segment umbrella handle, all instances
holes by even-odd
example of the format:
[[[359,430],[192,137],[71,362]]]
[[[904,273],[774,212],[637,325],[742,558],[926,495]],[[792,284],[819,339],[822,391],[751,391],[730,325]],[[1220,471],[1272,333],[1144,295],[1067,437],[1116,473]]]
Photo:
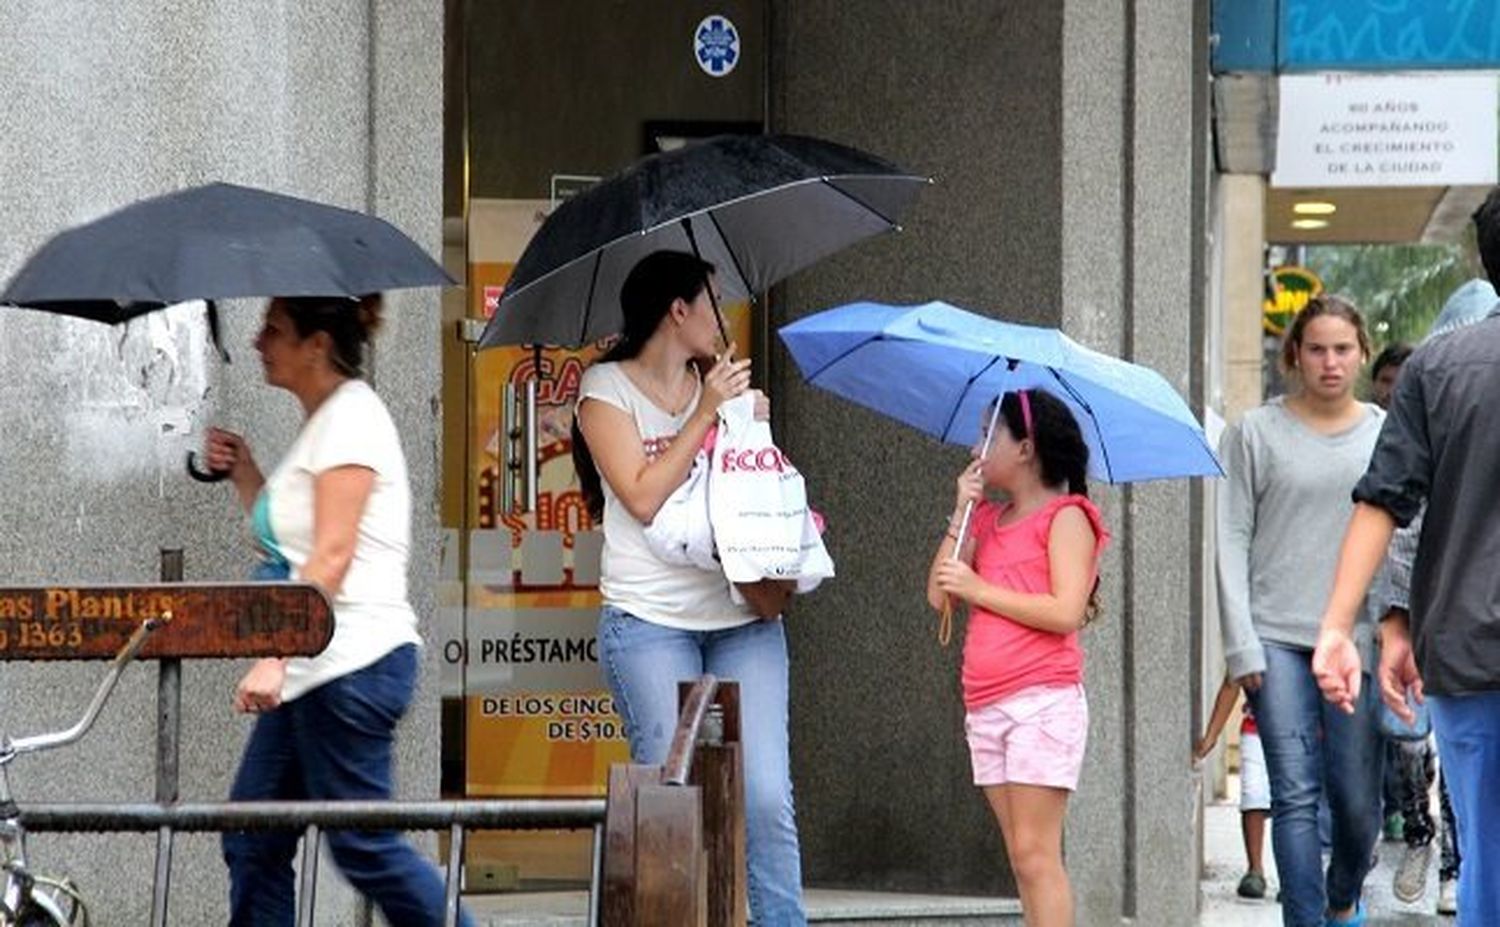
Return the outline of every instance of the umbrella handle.
[[[229,471],[209,470],[198,469],[195,452],[189,452],[186,459],[186,469],[189,475],[195,480],[202,483],[216,483],[227,479],[230,475]]]
[[[947,647],[951,641],[954,607],[951,596],[944,594],[942,607],[940,613],[939,627],[937,637],[941,646]]]

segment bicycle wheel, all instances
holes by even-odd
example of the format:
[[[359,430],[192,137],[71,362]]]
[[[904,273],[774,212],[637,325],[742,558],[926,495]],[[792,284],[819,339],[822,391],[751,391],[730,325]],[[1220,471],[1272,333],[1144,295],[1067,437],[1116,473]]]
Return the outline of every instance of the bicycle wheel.
[[[24,904],[14,922],[14,927],[73,927],[77,924],[86,922],[75,921],[74,914],[78,909],[71,899],[65,898],[57,899],[37,888]]]

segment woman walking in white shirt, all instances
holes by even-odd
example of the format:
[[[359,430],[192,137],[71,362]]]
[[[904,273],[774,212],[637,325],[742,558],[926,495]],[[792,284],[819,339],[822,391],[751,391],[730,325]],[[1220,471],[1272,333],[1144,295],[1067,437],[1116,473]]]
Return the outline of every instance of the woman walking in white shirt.
[[[272,299],[256,342],[267,383],[290,391],[306,414],[299,434],[276,469],[265,478],[241,436],[213,428],[206,449],[209,467],[228,472],[264,555],[259,577],[286,577],[320,586],[334,603],[335,631],[329,646],[315,658],[259,659],[244,676],[234,694],[234,709],[257,716],[231,794],[231,800],[385,800],[391,798],[394,727],[412,699],[418,668],[418,620],[406,597],[411,498],[405,461],[396,427],[382,401],[362,378],[363,349],[379,323],[379,296],[361,299],[311,297]],[[378,905],[394,927],[442,924],[445,889],[436,869],[395,832],[328,831],[325,836],[334,859],[350,882]],[[294,911],[293,864],[297,834],[230,832],[223,836],[223,852],[230,871],[230,925],[291,925]]]

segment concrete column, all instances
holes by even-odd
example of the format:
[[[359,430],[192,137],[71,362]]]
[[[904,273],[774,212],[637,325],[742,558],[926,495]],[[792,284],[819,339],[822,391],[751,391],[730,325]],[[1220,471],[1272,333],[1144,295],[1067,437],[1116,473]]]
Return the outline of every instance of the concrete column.
[[[7,277],[53,232],[145,196],[222,178],[382,213],[438,254],[440,216],[442,7],[439,0],[331,0],[317,4],[126,0],[108,3],[25,0],[0,6],[0,121],[11,129],[0,153],[0,211],[8,223],[0,244],[0,276]],[[122,329],[30,313],[0,312],[0,412],[6,464],[0,471],[0,551],[10,583],[154,581],[159,547],[184,547],[189,580],[240,578],[249,566],[245,526],[227,489],[191,483],[182,472],[183,456],[211,422],[246,432],[264,465],[274,464],[296,431],[301,412],[287,394],[264,386],[251,344],[262,306],[238,300],[221,308],[232,365],[222,365],[207,349],[201,310],[161,313]],[[411,595],[423,617],[432,614],[435,548],[435,429],[437,292],[431,290],[393,298],[376,353],[377,384],[402,430],[416,504]],[[144,801],[152,795],[155,666],[132,668],[90,737],[72,749],[17,762],[11,781],[19,801]],[[39,871],[78,878],[97,920],[127,925],[147,922],[154,837],[39,837],[30,847]],[[189,801],[224,797],[249,723],[228,709],[240,663],[202,662],[184,667],[182,793]],[[103,668],[100,664],[0,664],[0,731],[23,733],[70,723]],[[180,838],[174,872],[173,923],[223,922],[227,884],[214,836]],[[436,791],[435,672],[431,672],[400,736],[399,778],[404,794],[430,796]],[[338,909],[319,923],[353,923],[354,909],[329,883],[325,895]]]
[[[1202,385],[1202,180],[1206,158],[1199,138],[1202,25],[1193,11],[1162,0],[1070,0],[1062,5],[904,4],[848,5],[802,1],[775,5],[772,97],[775,128],[828,136],[865,147],[938,178],[898,237],[867,244],[796,277],[772,304],[776,324],[857,297],[896,302],[943,298],[998,317],[1061,326],[1084,343],[1154,366],[1196,404]],[[970,781],[953,676],[959,656],[935,650],[921,585],[963,455],[806,387],[783,365],[771,378],[782,441],[808,476],[815,503],[828,506],[840,576],[792,612],[794,756],[809,883],[926,890],[1011,891],[995,827]],[[1101,620],[1085,632],[1092,719],[1087,767],[1065,838],[1082,923],[1190,923],[1194,910],[1196,859],[1188,750],[1198,669],[1196,621],[1202,578],[1194,492],[1185,482],[1099,492],[1116,539],[1106,562]]]
[[[1064,328],[1092,346],[1153,367],[1192,401],[1201,346],[1192,315],[1202,307],[1194,272],[1196,183],[1194,123],[1195,20],[1178,5],[1154,0],[1071,0],[1066,6],[1063,51],[1063,175],[1062,312]],[[1071,810],[1066,852],[1079,903],[1079,923],[1104,923],[1131,917],[1142,923],[1189,923],[1197,906],[1193,787],[1189,759],[1197,654],[1193,622],[1201,601],[1193,524],[1200,507],[1188,482],[1136,485],[1104,493],[1116,543],[1106,562],[1101,621],[1087,632],[1088,682],[1093,718],[1088,769]]]
[[[1264,222],[1265,178],[1259,175],[1223,175],[1218,180],[1221,210],[1217,231],[1222,240],[1222,320],[1224,336],[1224,367],[1223,414],[1227,421],[1234,422],[1247,410],[1261,403],[1264,391],[1263,382],[1264,339],[1262,321],[1264,294]]]
[[[941,536],[966,454],[804,384],[779,345],[768,357],[777,438],[808,477],[810,499],[829,516],[829,542],[840,576],[791,606],[787,621],[792,651],[792,752],[807,883],[893,890],[1014,894],[997,825],[972,780],[959,693],[959,642],[943,650],[935,640],[937,619],[923,595],[929,559]],[[923,193],[902,233],[867,242],[796,276],[776,293],[771,305],[774,326],[847,300],[870,299],[897,303],[944,299],[984,314],[1045,325],[1058,323],[1060,222],[1060,4],[998,4],[984,0],[915,4],[898,0],[798,0],[773,4],[772,123],[774,130],[819,135],[869,150],[939,181]]]

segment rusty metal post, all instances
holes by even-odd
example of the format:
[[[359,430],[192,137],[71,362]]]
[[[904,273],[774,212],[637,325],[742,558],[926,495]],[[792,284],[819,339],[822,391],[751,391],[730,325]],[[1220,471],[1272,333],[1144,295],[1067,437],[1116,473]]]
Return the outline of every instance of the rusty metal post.
[[[161,659],[158,664],[158,687],[156,774],[156,800],[161,803],[175,803],[179,796],[181,713],[181,659]],[[167,927],[174,837],[172,829],[164,825],[158,831],[153,889],[151,927]],[[164,548],[160,550],[160,579],[164,582],[182,582],[184,575],[184,551]]]

